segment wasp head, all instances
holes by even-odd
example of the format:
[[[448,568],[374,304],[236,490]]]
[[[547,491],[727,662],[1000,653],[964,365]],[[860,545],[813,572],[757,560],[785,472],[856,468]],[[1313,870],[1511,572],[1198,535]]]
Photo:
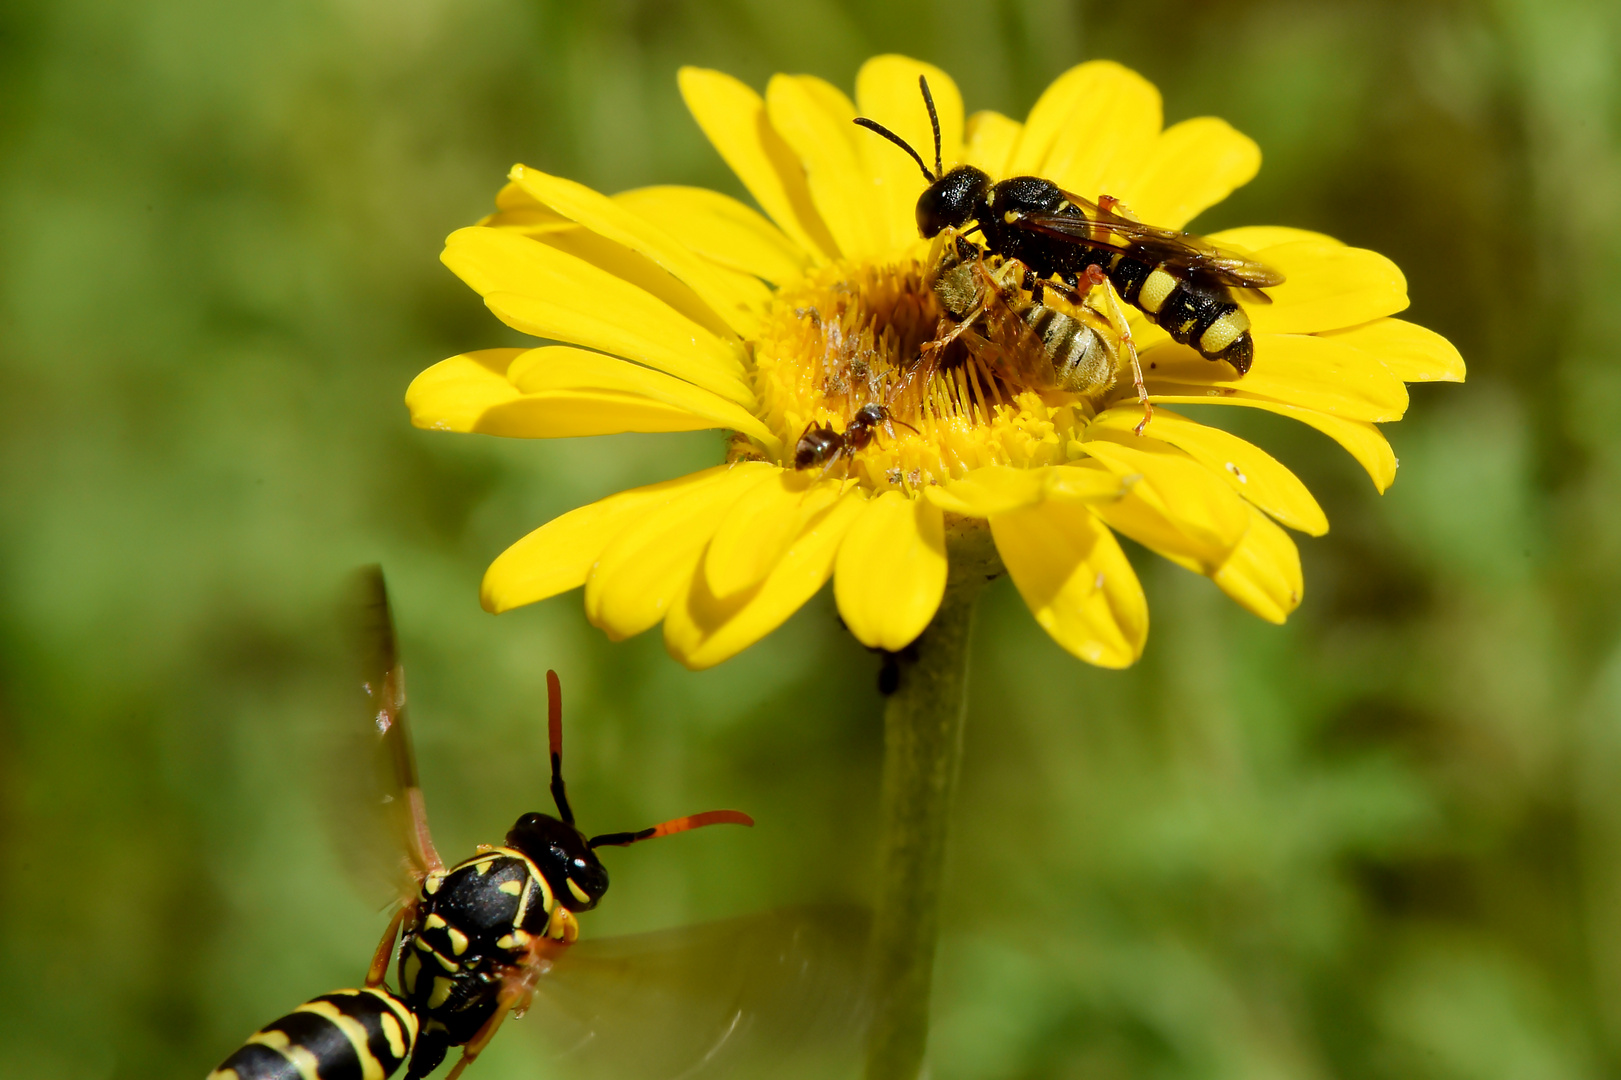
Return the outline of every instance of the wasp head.
[[[915,212],[917,225],[922,238],[933,238],[948,228],[960,229],[979,217],[991,184],[989,176],[973,166],[963,165],[953,169],[929,185],[918,199]]]
[[[522,816],[507,834],[506,845],[526,855],[542,873],[558,901],[571,911],[579,912],[594,908],[609,885],[608,873],[589,846],[587,839],[575,826],[548,815],[532,812]]]

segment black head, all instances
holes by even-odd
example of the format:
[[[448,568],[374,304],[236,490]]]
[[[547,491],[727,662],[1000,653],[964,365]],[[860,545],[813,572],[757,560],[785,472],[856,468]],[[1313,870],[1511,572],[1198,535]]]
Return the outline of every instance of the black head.
[[[795,446],[794,465],[796,469],[804,469],[824,464],[843,446],[843,436],[829,426],[812,424],[802,435]]]
[[[963,164],[946,173],[941,160],[941,132],[937,112],[925,78],[920,75],[919,84],[930,119],[934,138],[935,166],[932,172],[916,150],[898,135],[874,121],[861,117],[853,122],[884,137],[905,151],[916,161],[929,185],[916,203],[916,220],[921,236],[931,239],[947,228],[962,228],[978,217],[991,183],[989,176],[977,168]]]
[[[988,175],[973,166],[961,165],[934,181],[921,195],[916,205],[916,221],[921,236],[931,239],[947,228],[961,229],[980,216],[991,181]]]
[[[594,853],[585,835],[573,825],[545,814],[532,812],[521,816],[506,836],[506,845],[521,852],[533,861],[563,906],[574,912],[589,910],[597,904],[609,885],[609,874]]]

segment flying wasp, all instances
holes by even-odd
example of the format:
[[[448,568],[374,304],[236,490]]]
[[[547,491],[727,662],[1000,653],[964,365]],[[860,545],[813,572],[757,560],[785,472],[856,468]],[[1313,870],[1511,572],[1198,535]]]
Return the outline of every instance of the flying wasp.
[[[547,672],[551,791],[558,817],[536,812],[520,816],[501,846],[482,846],[472,857],[446,868],[431,840],[406,717],[403,681],[383,577],[376,567],[363,572],[362,678],[366,751],[376,781],[365,800],[373,827],[386,835],[397,907],[370,963],[363,987],[321,995],[261,1029],[208,1076],[213,1080],[287,1080],[344,1077],[384,1080],[407,1062],[406,1080],[425,1078],[458,1045],[464,1052],[448,1077],[457,1077],[486,1047],[510,1011],[521,1015],[537,994],[548,1002],[553,1028],[575,1044],[569,1058],[576,1075],[676,1076],[754,1050],[730,1044],[764,1041],[778,1050],[813,1024],[858,1032],[862,1005],[845,988],[862,984],[857,966],[837,962],[846,941],[861,940],[860,916],[843,910],[790,909],[728,922],[576,944],[579,913],[595,908],[610,884],[596,852],[717,823],[752,824],[739,810],[708,811],[640,830],[588,837],[576,827],[562,777],[561,690],[556,673]],[[398,992],[383,985],[391,960],[397,954]]]
[[[1121,202],[1105,194],[1096,203],[1063,190],[1051,181],[1028,175],[993,182],[987,174],[969,164],[943,170],[939,119],[925,78],[918,79],[934,133],[935,165],[933,172],[909,143],[877,122],[861,116],[854,121],[894,143],[915,159],[929,185],[916,202],[916,220],[921,236],[932,239],[946,230],[980,231],[987,252],[1026,265],[1040,282],[1056,279],[1074,293],[1083,278],[1101,273],[1121,300],[1135,306],[1179,343],[1190,345],[1209,360],[1225,360],[1242,376],[1253,363],[1254,346],[1249,319],[1232,290],[1245,290],[1248,302],[1271,302],[1258,290],[1282,284],[1284,276],[1272,268],[1221,248],[1196,235],[1137,222]]]

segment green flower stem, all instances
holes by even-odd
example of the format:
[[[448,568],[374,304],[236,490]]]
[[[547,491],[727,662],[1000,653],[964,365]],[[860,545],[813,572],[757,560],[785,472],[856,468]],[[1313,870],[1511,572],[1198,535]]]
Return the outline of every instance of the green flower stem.
[[[867,1041],[866,1080],[915,1080],[922,1068],[929,1026],[929,1007],[948,826],[962,754],[968,651],[975,604],[984,585],[1000,569],[982,523],[962,523],[950,537],[952,573],[941,606],[927,629],[910,649],[896,655],[900,679],[886,706],[879,889],[872,932],[872,972],[875,1010]]]

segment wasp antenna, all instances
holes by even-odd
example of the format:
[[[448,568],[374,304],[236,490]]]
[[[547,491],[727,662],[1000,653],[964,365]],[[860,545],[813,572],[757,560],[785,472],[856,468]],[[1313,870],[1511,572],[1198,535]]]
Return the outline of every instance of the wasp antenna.
[[[925,101],[931,124],[933,135],[935,156],[936,178],[943,175],[941,130],[936,107],[924,75],[920,74],[919,79],[920,90]]]
[[[733,810],[714,810],[677,818],[637,832],[626,832],[606,834],[591,838],[587,845],[593,849],[603,846],[625,846],[646,840],[716,824],[733,824],[753,826],[755,822],[748,814]]]
[[[930,172],[926,164],[916,150],[902,138],[879,123],[864,117],[856,117],[854,123],[878,134],[892,142],[908,153],[919,166],[928,182],[933,183],[938,177]]]
[[[555,670],[547,670],[548,705],[548,727],[551,767],[551,793],[562,820],[570,824],[574,824],[574,816],[568,803],[561,768],[562,744],[562,704],[560,682]]]

